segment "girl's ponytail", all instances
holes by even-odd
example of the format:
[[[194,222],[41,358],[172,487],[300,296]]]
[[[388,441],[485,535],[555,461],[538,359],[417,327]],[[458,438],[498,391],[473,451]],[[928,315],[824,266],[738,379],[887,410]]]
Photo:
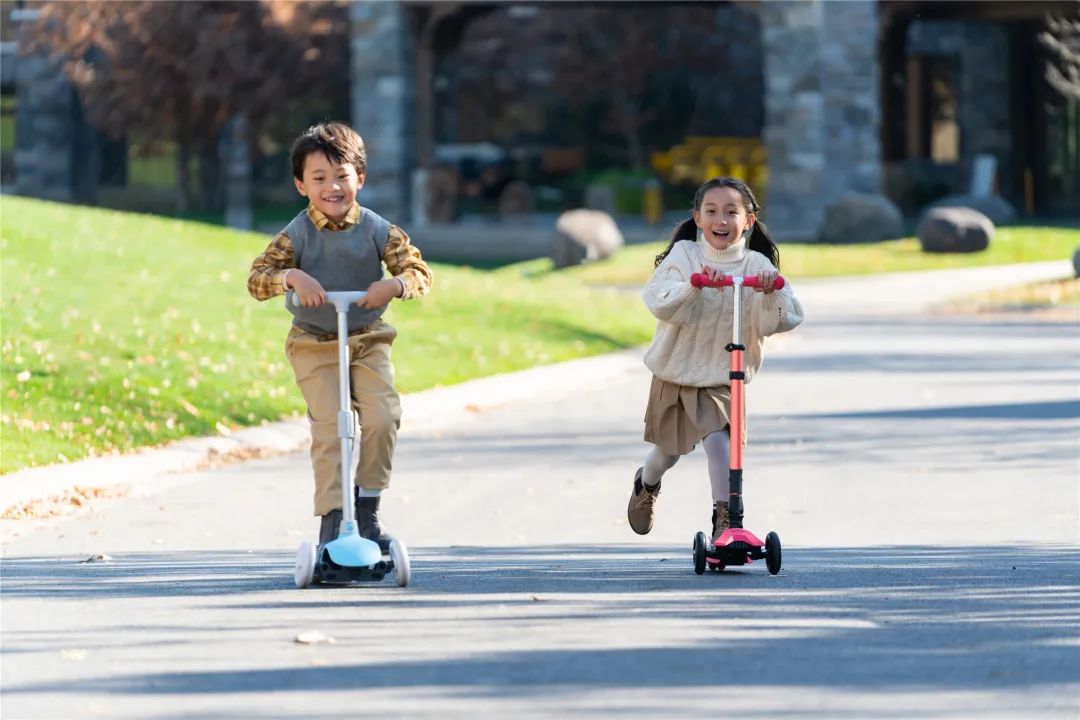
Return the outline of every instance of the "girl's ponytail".
[[[747,244],[748,249],[757,251],[769,259],[773,266],[779,271],[780,267],[780,261],[779,250],[776,244],[772,239],[764,222],[759,219],[753,225]]]
[[[683,240],[695,240],[697,234],[696,225],[692,217],[676,225],[673,230],[671,238],[665,249],[655,257],[654,269],[660,265],[670,252],[674,246],[676,242]]]

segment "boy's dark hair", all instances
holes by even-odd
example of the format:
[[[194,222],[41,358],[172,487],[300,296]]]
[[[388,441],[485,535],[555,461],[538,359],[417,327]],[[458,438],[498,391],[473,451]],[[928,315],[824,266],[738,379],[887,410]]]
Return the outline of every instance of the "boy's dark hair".
[[[751,235],[746,246],[766,256],[778,271],[780,266],[779,251],[760,216],[761,208],[749,186],[741,179],[730,177],[718,177],[709,180],[702,184],[694,195],[693,211],[699,211],[703,202],[705,194],[710,190],[717,187],[727,187],[735,189],[742,196],[746,213],[758,215],[751,231]],[[692,217],[675,227],[670,242],[662,252],[655,257],[654,268],[659,266],[677,242],[683,240],[696,240],[697,232],[696,225]]]
[[[303,180],[303,170],[306,159],[312,153],[321,152],[331,161],[342,165],[351,164],[355,167],[358,175],[362,175],[366,169],[366,151],[364,143],[359,134],[345,123],[337,122],[329,122],[314,125],[305,130],[293,143],[290,155],[293,176],[299,180]]]

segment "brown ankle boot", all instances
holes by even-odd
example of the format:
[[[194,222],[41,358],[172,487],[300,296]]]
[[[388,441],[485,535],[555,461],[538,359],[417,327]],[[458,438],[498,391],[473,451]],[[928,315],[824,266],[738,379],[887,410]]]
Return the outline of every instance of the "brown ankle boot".
[[[712,537],[714,541],[726,530],[730,527],[729,514],[729,503],[721,501],[714,504],[712,515]]]
[[[631,496],[628,505],[628,523],[635,532],[640,535],[648,534],[653,527],[654,513],[654,508],[660,489],[660,484],[653,486],[644,485],[642,479],[643,468],[639,468],[636,472]]]

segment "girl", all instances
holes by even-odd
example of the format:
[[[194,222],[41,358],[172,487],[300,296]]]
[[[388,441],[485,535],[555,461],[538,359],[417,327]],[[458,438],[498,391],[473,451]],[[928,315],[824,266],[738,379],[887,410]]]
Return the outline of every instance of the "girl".
[[[690,284],[690,275],[700,271],[714,278],[723,275],[756,275],[767,290],[745,293],[742,308],[743,343],[746,347],[744,377],[748,384],[762,363],[764,337],[795,328],[803,319],[803,310],[788,284],[782,290],[771,290],[779,269],[779,251],[757,216],[761,209],[749,187],[741,180],[722,176],[705,182],[695,194],[692,217],[677,226],[667,247],[656,257],[654,273],[644,289],[644,301],[659,321],[644,362],[653,374],[645,417],[644,439],[653,446],[635,476],[627,517],[634,532],[644,535],[652,530],[654,509],[663,474],[700,442],[705,446],[713,498],[712,529],[714,539],[728,527],[728,487],[730,403],[729,353],[725,348],[733,339],[732,289],[696,288]]]

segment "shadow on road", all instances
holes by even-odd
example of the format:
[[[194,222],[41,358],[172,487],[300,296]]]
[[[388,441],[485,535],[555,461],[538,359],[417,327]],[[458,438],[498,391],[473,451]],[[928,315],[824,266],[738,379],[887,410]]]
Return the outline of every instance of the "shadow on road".
[[[32,598],[190,597],[195,608],[212,605],[208,596],[225,596],[217,606],[244,612],[245,623],[280,620],[274,613],[324,609],[360,629],[378,623],[422,623],[434,644],[446,637],[463,638],[540,626],[559,640],[536,646],[379,663],[358,661],[347,665],[116,675],[87,680],[97,692],[167,694],[339,689],[362,681],[367,688],[453,686],[459,694],[491,695],[515,685],[515,693],[544,692],[555,686],[623,687],[723,685],[820,685],[919,690],[1050,686],[1075,682],[1080,664],[1080,557],[1073,547],[890,547],[787,550],[782,574],[773,578],[759,565],[717,575],[694,576],[687,548],[600,545],[531,547],[451,547],[414,553],[414,585],[404,591],[392,587],[290,589],[291,557],[284,553],[189,552],[121,555],[109,563],[80,564],[59,558],[7,558],[2,569],[4,601]],[[5,689],[6,694],[86,692],[86,682],[70,684],[38,683]],[[641,636],[622,632],[620,641],[589,642],[593,633],[610,622],[641,628]],[[737,651],[743,672],[702,677],[702,669]],[[352,606],[363,612],[337,612]]]

